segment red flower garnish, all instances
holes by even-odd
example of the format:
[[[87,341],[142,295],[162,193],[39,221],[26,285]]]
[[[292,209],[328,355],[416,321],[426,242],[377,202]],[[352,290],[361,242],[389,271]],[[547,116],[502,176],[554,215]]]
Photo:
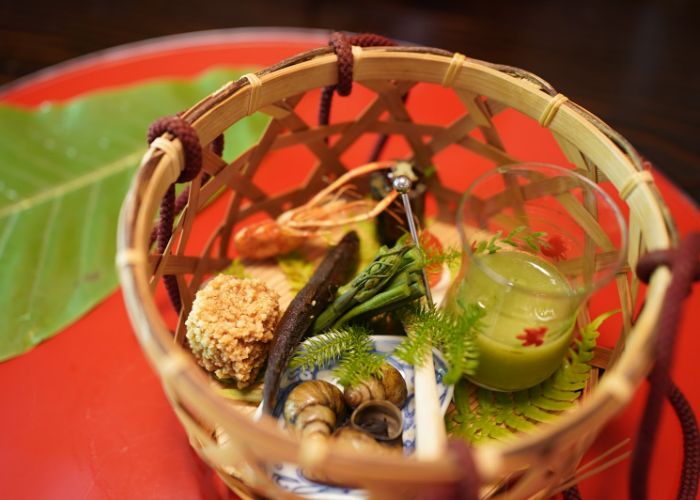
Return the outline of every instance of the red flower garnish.
[[[560,236],[555,234],[547,237],[545,245],[541,245],[541,250],[542,254],[555,260],[560,260],[566,257],[566,253],[568,249],[566,241]]]
[[[523,341],[522,345],[526,347],[531,345],[538,346],[542,345],[544,341],[543,338],[546,333],[548,329],[547,327],[540,327],[536,328],[525,328],[521,335],[516,336],[516,338]]]
[[[428,260],[434,259],[440,256],[444,251],[443,246],[439,239],[431,232],[427,230],[422,230],[419,237],[420,244]],[[439,262],[435,262],[426,266],[425,269],[430,286],[433,286],[439,282],[442,276],[443,268],[443,264]]]

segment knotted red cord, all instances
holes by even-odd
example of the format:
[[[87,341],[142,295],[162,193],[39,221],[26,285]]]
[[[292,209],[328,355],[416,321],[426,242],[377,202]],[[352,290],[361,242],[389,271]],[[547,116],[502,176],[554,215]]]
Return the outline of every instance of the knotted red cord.
[[[202,162],[202,151],[196,130],[185,120],[177,116],[159,118],[148,128],[147,139],[149,144],[166,132],[179,139],[182,145],[184,154],[184,166],[176,182],[188,182],[195,178],[201,170]],[[176,213],[175,182],[169,186],[161,203],[160,210],[160,220],[156,230],[157,249],[159,253],[164,254],[171,237],[173,225]],[[176,275],[164,275],[163,279],[169,298],[175,310],[179,313],[182,307]]]
[[[672,279],[665,295],[659,320],[656,327],[656,361],[649,378],[650,388],[632,460],[630,475],[630,497],[636,500],[647,500],[648,471],[661,413],[663,399],[668,397],[682,426],[684,445],[684,455],[678,499],[692,500],[696,498],[700,473],[700,440],[696,418],[686,399],[670,378],[670,373],[683,301],[690,294],[692,282],[700,278],[700,233],[691,233],[677,249],[651,252],[640,259],[636,271],[642,281],[648,281],[655,270],[660,266],[668,266],[672,272]]]
[[[318,123],[323,126],[328,125],[333,96],[335,92],[342,96],[348,96],[352,90],[353,79],[354,57],[352,53],[352,46],[368,47],[379,46],[393,46],[397,44],[392,40],[379,35],[366,33],[354,35],[347,37],[341,32],[336,32],[331,35],[329,42],[338,59],[338,82],[334,85],[327,86],[322,89],[319,105],[319,114]],[[378,140],[370,157],[369,161],[376,161],[380,154],[387,140],[387,135],[382,135]]]

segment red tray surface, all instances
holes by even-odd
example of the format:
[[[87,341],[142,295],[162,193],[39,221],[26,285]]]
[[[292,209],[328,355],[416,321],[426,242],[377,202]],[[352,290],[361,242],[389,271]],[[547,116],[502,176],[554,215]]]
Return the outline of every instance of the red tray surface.
[[[226,492],[194,454],[131,330],[120,292],[115,292],[95,309],[55,337],[23,356],[0,364],[0,380],[5,402],[0,418],[0,428],[4,429],[0,451],[0,483],[4,498],[217,498]],[[91,91],[163,77],[188,77],[215,66],[265,66],[307,49],[325,44],[325,38],[318,32],[254,30],[234,30],[161,39],[110,50],[55,67],[0,90],[0,101],[33,108],[45,101],[63,101]],[[665,411],[650,478],[651,499],[675,498],[681,461],[679,428],[669,411]],[[695,356],[700,347],[700,339],[691,331],[700,320],[700,295],[696,288],[685,309],[673,375],[697,412],[700,407],[700,385],[696,384],[698,372]],[[626,498],[628,460],[580,484],[584,498],[611,499]],[[636,433],[645,391],[643,387],[627,410],[606,427],[590,454],[600,452]],[[682,233],[700,229],[700,211],[676,188],[657,173],[658,185]],[[504,140],[514,149],[551,148],[553,157],[557,157],[551,144],[535,137],[510,134],[506,123]]]

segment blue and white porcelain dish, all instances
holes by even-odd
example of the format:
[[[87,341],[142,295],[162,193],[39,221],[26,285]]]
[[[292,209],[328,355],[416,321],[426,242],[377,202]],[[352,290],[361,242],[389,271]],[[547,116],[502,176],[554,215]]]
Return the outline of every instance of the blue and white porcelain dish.
[[[273,480],[281,487],[295,494],[313,499],[334,500],[362,499],[367,498],[365,490],[339,487],[310,481],[304,477],[299,467],[291,464],[276,464],[268,468]],[[404,454],[409,455],[415,450],[415,411],[414,388],[414,367],[392,355],[393,351],[404,338],[399,336],[371,336],[376,352],[387,355],[386,360],[398,370],[406,381],[408,396],[402,411],[404,420],[403,437]],[[281,379],[278,403],[274,415],[280,418],[284,402],[294,386],[303,381],[321,379],[333,383],[342,389],[332,371],[334,366],[328,366],[320,369],[316,367],[312,370],[293,369],[285,372]],[[433,354],[438,392],[441,410],[444,415],[452,398],[453,387],[443,384],[443,378],[447,370],[446,362],[437,350],[433,350]]]

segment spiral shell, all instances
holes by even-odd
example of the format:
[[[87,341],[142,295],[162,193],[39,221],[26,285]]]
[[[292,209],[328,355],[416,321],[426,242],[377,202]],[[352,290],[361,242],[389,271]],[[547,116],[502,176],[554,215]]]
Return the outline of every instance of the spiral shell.
[[[384,363],[381,367],[381,378],[371,377],[352,387],[346,387],[344,393],[345,402],[353,409],[364,402],[374,400],[386,400],[391,402],[400,408],[404,405],[407,395],[407,389],[406,384],[402,376],[398,370],[388,363]]]
[[[340,448],[360,452],[369,455],[390,455],[401,454],[402,448],[385,445],[378,442],[373,437],[366,433],[351,427],[342,427],[335,432],[333,436],[334,442]]]
[[[312,380],[303,382],[295,387],[288,396],[284,406],[284,417],[289,424],[300,430],[303,436],[319,433],[326,436],[330,435],[337,426],[345,417],[346,409],[341,391],[331,383],[321,380]]]
[[[352,427],[380,441],[389,441],[397,439],[402,435],[404,423],[402,411],[395,405],[391,402],[386,400],[374,400],[364,402],[355,409],[350,418],[350,423]]]
[[[331,437],[333,445],[337,449],[356,452],[365,456],[403,456],[403,449],[401,443],[396,444],[388,443],[382,444],[366,433],[351,427],[346,426],[337,429]],[[340,482],[335,478],[331,477],[317,469],[302,468],[302,474],[308,479],[314,481],[338,486],[351,487],[360,487],[360,484],[355,484],[344,482]]]

